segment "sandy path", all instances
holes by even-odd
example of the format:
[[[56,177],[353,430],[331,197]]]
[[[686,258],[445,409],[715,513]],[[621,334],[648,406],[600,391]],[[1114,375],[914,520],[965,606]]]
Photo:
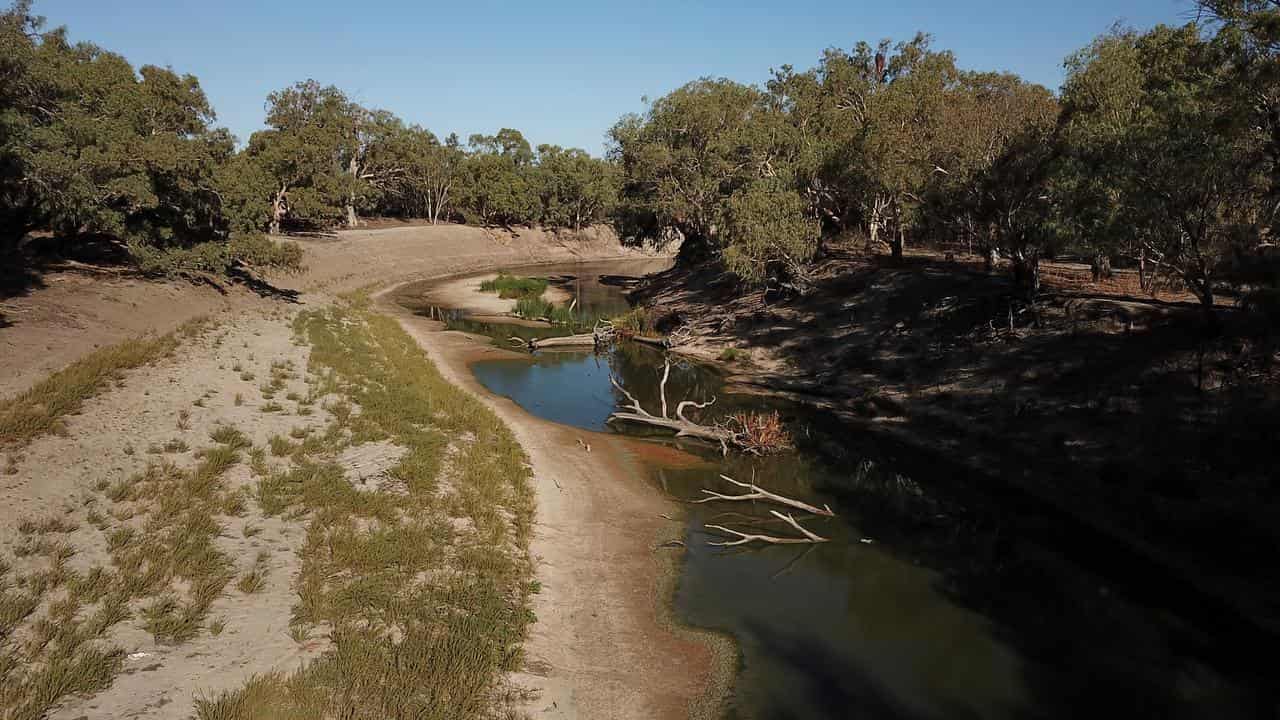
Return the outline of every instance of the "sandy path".
[[[530,457],[537,494],[537,514],[531,547],[542,588],[533,605],[538,620],[526,645],[526,673],[516,681],[539,692],[529,710],[535,718],[682,718],[707,705],[715,687],[723,688],[730,667],[723,642],[672,627],[665,617],[663,589],[671,580],[672,550],[654,552],[655,540],[672,527],[661,515],[673,513],[673,507],[639,473],[627,439],[565,427],[531,416],[512,401],[489,394],[474,378],[467,364],[480,359],[515,356],[458,332],[441,332],[441,325],[403,311],[384,298],[381,309],[396,316],[449,381],[473,393],[493,409],[512,430]],[[592,446],[589,453],[578,444],[580,438]]]

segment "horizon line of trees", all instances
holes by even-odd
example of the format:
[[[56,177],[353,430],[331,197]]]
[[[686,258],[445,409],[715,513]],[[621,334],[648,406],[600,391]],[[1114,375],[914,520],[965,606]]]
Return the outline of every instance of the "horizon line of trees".
[[[924,33],[900,44],[859,42],[851,51],[829,48],[813,69],[776,68],[764,88],[723,79],[698,79],[653,102],[643,115],[626,115],[611,131],[610,158],[623,167],[618,226],[626,238],[682,237],[685,262],[717,262],[750,283],[776,281],[803,289],[808,272],[830,238],[859,234],[899,259],[912,242],[978,249],[993,265],[998,254],[1007,257],[1017,283],[1029,295],[1038,290],[1040,258],[1069,252],[1092,259],[1096,277],[1109,273],[1111,261],[1137,265],[1144,282],[1178,281],[1210,308],[1223,284],[1274,289],[1280,282],[1273,251],[1280,198],[1280,6],[1275,0],[1199,0],[1202,23],[1138,31],[1116,27],[1066,59],[1067,79],[1059,95],[1012,74],[960,70],[952,52],[936,49]]]
[[[1280,200],[1280,6],[1273,0],[1198,0],[1204,23],[1109,31],[1066,59],[1067,79],[1059,94],[1012,74],[961,70],[951,52],[934,48],[929,36],[827,49],[813,68],[780,67],[763,87],[710,78],[695,80],[623,118],[610,130],[606,158],[552,145],[533,146],[515,129],[443,139],[386,111],[361,107],[337,88],[306,79],[266,97],[266,126],[238,150],[229,131],[214,126],[215,114],[196,77],[153,66],[135,69],[122,57],[88,43],[69,43],[65,29],[48,30],[24,0],[0,16],[0,254],[36,229],[70,237],[103,234],[122,239],[145,271],[219,270],[235,264],[296,266],[300,250],[268,241],[262,233],[356,226],[362,216],[400,216],[488,225],[539,225],[576,229],[608,221],[627,242],[681,240],[680,262],[717,264],[751,285],[779,283],[803,290],[827,242],[855,236],[899,259],[911,244],[956,246],[1008,260],[1017,284],[1030,295],[1038,288],[1040,258],[1068,253],[1091,258],[1099,277],[1115,262],[1138,266],[1144,283],[1179,282],[1210,308],[1224,285],[1274,289],[1280,281],[1272,253]]]
[[[337,88],[308,79],[270,94],[266,100],[266,129],[253,134],[241,150],[228,130],[215,126],[216,115],[196,77],[147,64],[136,70],[125,58],[88,42],[70,43],[65,28],[46,29],[44,19],[32,13],[32,0],[18,0],[0,15],[0,258],[19,258],[18,245],[34,231],[64,237],[107,236],[124,242],[143,271],[159,273],[225,272],[234,265],[297,268],[302,251],[294,244],[272,242],[263,234],[357,225],[361,216],[384,215],[489,225],[539,225],[578,229],[605,220],[616,202],[617,166],[577,149],[542,144],[534,149],[518,130],[503,128],[494,135],[474,134],[463,144],[455,134],[443,139],[386,111],[361,107]]]

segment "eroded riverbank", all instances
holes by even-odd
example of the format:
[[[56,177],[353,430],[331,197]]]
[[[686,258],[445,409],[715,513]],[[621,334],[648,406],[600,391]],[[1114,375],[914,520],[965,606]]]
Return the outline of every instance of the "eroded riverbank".
[[[1112,561],[1074,543],[1071,525],[1005,497],[974,492],[962,469],[854,429],[797,405],[726,393],[721,374],[692,363],[677,363],[669,388],[673,399],[718,397],[716,410],[777,407],[797,436],[800,453],[763,460],[735,459],[645,441],[642,460],[650,487],[672,500],[699,500],[703,489],[732,492],[717,474],[756,479],[774,491],[837,508],[839,519],[809,523],[832,542],[804,551],[778,547],[718,549],[707,542],[722,539],[702,526],[709,522],[759,523],[766,508],[727,503],[688,506],[673,612],[681,621],[731,634],[741,647],[743,666],[727,709],[730,716],[745,718],[823,718],[859,715],[884,718],[983,717],[1073,717],[1093,713],[1161,714],[1179,717],[1255,717],[1275,703],[1274,691],[1245,656],[1233,656],[1232,643],[1214,637],[1212,625],[1171,612],[1111,580]],[[594,437],[619,400],[607,382],[613,373],[647,405],[653,403],[662,357],[649,349],[624,345],[605,353],[512,353],[480,341],[471,369],[481,385],[520,404],[527,413],[579,429],[577,437]],[[451,316],[452,324],[502,340],[508,328]]]
[[[620,436],[568,427],[533,416],[511,400],[493,395],[478,382],[469,368],[476,362],[521,358],[518,354],[480,342],[462,333],[444,331],[444,324],[414,314],[396,303],[396,287],[379,294],[380,309],[393,315],[416,340],[449,381],[470,392],[495,411],[512,430],[530,458],[538,508],[531,548],[541,589],[533,598],[536,621],[526,645],[526,670],[517,682],[537,692],[528,709],[538,718],[660,718],[713,717],[728,685],[733,663],[732,649],[718,636],[685,630],[672,623],[665,603],[678,569],[672,554],[654,548],[680,530],[672,503],[646,483],[633,442]]]

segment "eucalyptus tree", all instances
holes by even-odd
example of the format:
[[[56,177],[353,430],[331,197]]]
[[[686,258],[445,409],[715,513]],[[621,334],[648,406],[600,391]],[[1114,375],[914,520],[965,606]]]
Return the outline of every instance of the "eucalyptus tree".
[[[216,168],[229,157],[234,147],[229,133],[210,127],[215,116],[196,78],[151,65],[136,71],[124,58],[87,43],[70,44],[63,29],[45,31],[42,19],[32,15],[29,2],[20,2],[0,16],[0,205],[8,244],[39,226],[60,235],[103,233],[125,239],[134,247],[183,245],[222,237],[224,231],[214,179]]]
[[[376,207],[383,204],[400,202],[408,191],[409,165],[414,154],[422,151],[422,138],[388,110],[370,110],[351,104],[349,110],[353,117],[353,134],[349,142],[341,147],[346,171],[344,179],[346,183],[344,207],[347,227],[352,228],[359,226],[359,207]]]
[[[702,79],[688,84],[655,101],[644,116],[625,116],[611,131],[611,155],[623,171],[623,191],[628,207],[622,211],[631,226],[623,230],[634,235],[662,236],[676,231],[683,239],[679,255],[686,262],[719,257],[725,243],[725,217],[729,198],[755,181],[777,175],[782,152],[781,117],[757,88],[725,80]]]
[[[1274,244],[1280,222],[1280,5],[1274,0],[1199,0],[1198,4],[1218,31],[1215,40],[1222,46],[1224,70],[1230,82],[1225,88],[1239,103],[1241,128],[1237,131],[1255,135],[1250,149],[1258,155],[1254,160],[1265,177],[1266,186],[1261,201],[1260,229]]]
[[[994,210],[1001,200],[1009,200],[1011,189],[989,181],[998,164],[1008,162],[1010,152],[1026,153],[1028,142],[1044,142],[1058,115],[1057,103],[1047,89],[1008,73],[962,72],[953,88],[948,89],[942,128],[946,142],[939,144],[932,160],[935,166],[925,186],[920,215],[921,227],[937,241],[951,239],[966,243],[971,251],[976,241],[991,265],[1008,227],[1008,212],[1003,213],[1004,225],[996,220],[1003,214]],[[1024,248],[1010,249],[1013,256],[1026,255]]]
[[[539,199],[533,175],[534,154],[531,146],[519,131],[505,128],[494,135],[473,134],[469,139],[470,150],[464,162],[458,200],[459,207],[468,221],[484,225],[503,225],[530,224],[537,221],[539,210]]]
[[[895,257],[901,257],[908,231],[920,222],[923,197],[935,174],[940,171],[939,159],[948,152],[948,105],[961,76],[950,53],[931,50],[929,36],[920,33],[911,40],[894,44],[887,40],[874,45],[860,41],[851,50],[827,49],[816,67],[799,73],[787,65],[774,73],[767,88],[791,131],[786,143],[797,188],[807,197],[812,211],[830,231],[839,232],[852,227],[865,227],[870,245],[877,246],[886,236]]]
[[[335,224],[346,215],[353,189],[343,160],[351,155],[355,142],[358,117],[354,106],[339,89],[308,80],[269,94],[266,104],[268,129],[253,134],[244,153],[261,169],[261,176],[270,180],[270,186],[264,189],[269,199],[270,213],[267,224],[272,233],[279,233],[285,222],[312,227],[321,227]]]
[[[584,150],[544,144],[537,147],[537,185],[542,204],[541,223],[551,226],[568,227],[576,230],[605,219],[617,199],[618,172],[614,163],[592,157]]]
[[[1105,159],[1081,169],[1103,177],[1118,190],[1116,196],[1103,195],[1132,241],[1161,274],[1180,279],[1208,310],[1214,305],[1218,280],[1225,263],[1260,244],[1267,208],[1258,201],[1268,195],[1267,137],[1250,117],[1251,96],[1238,92],[1229,36],[1205,37],[1201,27],[1190,24],[1177,28],[1160,26],[1146,33],[1119,32],[1100,39],[1076,59],[1064,91],[1064,125],[1080,157]]]
[[[455,200],[454,193],[455,187],[461,180],[465,157],[457,134],[451,134],[442,144],[429,132],[422,130],[414,134],[417,149],[411,156],[409,164],[411,186],[418,195],[423,213],[434,224],[448,217]]]

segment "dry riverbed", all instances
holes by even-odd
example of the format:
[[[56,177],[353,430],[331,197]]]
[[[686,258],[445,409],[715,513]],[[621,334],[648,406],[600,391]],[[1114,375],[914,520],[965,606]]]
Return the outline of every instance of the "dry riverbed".
[[[0,419],[6,442],[0,454],[0,708],[12,718],[174,717],[228,718],[335,713],[372,719],[448,707],[443,717],[681,717],[707,706],[715,666],[721,691],[728,676],[706,643],[669,625],[660,600],[672,558],[652,552],[656,539],[673,530],[666,501],[630,474],[624,440],[598,436],[589,454],[577,442],[581,433],[543,423],[480,391],[464,367],[473,344],[355,297],[332,294],[375,278],[430,278],[433,269],[458,272],[568,256],[607,257],[625,252],[595,237],[577,245],[527,238],[546,258],[505,240],[464,253],[472,238],[418,227],[417,232],[365,233],[307,247],[308,273],[292,281],[299,303],[233,298],[222,311],[184,324],[170,336],[150,336],[125,361],[109,353],[39,386],[35,356],[14,356]],[[4,327],[1,342],[18,348],[44,325]],[[59,358],[75,345],[73,327],[57,337]],[[51,302],[36,292],[21,307],[36,308]]]

